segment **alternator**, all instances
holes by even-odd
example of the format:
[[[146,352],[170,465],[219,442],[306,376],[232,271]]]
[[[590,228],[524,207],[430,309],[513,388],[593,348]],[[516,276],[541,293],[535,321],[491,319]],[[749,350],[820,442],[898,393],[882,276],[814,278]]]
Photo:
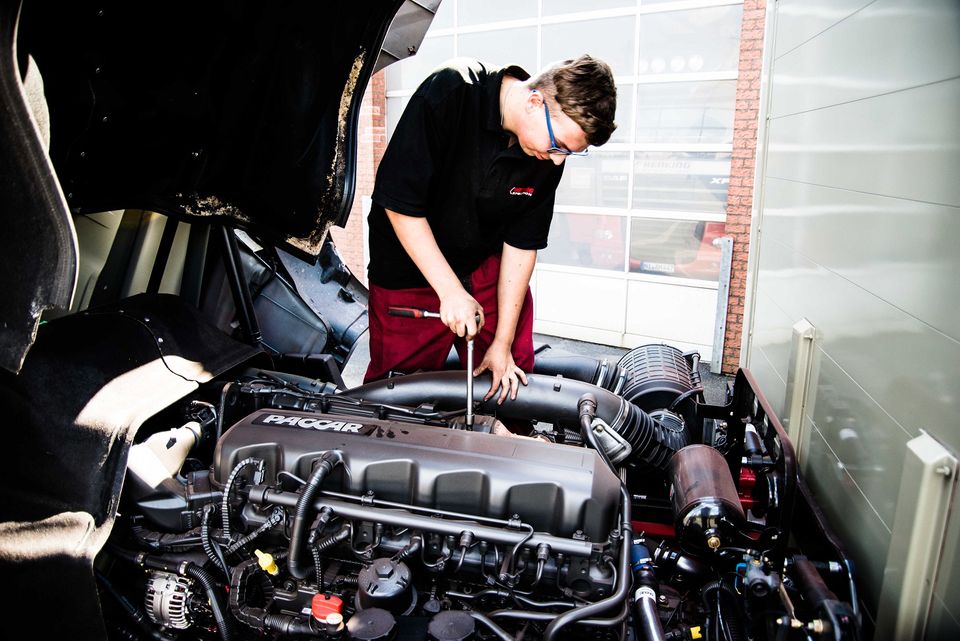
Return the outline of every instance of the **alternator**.
[[[148,579],[145,598],[145,606],[148,616],[153,623],[166,628],[183,629],[189,628],[191,624],[189,608],[189,602],[193,594],[193,585],[190,579],[163,572],[153,572]]]

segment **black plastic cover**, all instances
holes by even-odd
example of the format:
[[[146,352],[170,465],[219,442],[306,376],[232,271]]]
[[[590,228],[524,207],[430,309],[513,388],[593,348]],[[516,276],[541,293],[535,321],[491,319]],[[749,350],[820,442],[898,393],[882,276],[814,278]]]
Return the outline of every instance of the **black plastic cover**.
[[[264,459],[268,482],[282,469],[305,479],[322,451],[341,449],[345,463],[332,473],[322,488],[359,495],[370,492],[378,499],[486,517],[508,519],[515,514],[541,532],[570,537],[579,529],[593,541],[604,540],[614,526],[619,499],[619,479],[605,466],[595,451],[518,437],[507,437],[411,424],[303,412],[262,410],[250,415],[225,432],[215,452],[215,480],[222,485],[235,465],[248,456]]]

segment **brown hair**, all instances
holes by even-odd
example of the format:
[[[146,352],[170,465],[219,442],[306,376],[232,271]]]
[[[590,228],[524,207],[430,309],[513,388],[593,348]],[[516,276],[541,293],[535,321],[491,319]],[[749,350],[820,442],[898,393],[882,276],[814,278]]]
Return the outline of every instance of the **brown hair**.
[[[579,57],[552,64],[541,71],[530,80],[530,86],[554,98],[563,112],[573,120],[584,132],[590,145],[599,146],[607,142],[616,127],[614,120],[616,108],[616,89],[611,68],[604,62],[585,54]]]

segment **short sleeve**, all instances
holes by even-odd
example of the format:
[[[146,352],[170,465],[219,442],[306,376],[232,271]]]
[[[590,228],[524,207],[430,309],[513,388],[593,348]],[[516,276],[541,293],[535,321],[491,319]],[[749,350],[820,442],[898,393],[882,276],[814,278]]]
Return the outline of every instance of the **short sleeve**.
[[[437,125],[432,108],[423,96],[415,94],[409,102],[401,117],[380,163],[372,200],[383,207],[405,215],[422,217],[426,216],[429,191],[440,154],[436,132]]]

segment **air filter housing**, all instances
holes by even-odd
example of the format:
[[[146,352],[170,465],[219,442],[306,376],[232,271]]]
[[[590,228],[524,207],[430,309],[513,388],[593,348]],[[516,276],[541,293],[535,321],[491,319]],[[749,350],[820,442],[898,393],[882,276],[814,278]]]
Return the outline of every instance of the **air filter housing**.
[[[702,402],[702,386],[697,366],[699,362],[699,354],[695,352],[686,355],[677,348],[661,344],[648,344],[633,349],[621,358],[617,365],[626,372],[627,378],[620,395],[648,413],[663,409],[668,409],[681,415],[688,427],[696,424],[696,402]]]

